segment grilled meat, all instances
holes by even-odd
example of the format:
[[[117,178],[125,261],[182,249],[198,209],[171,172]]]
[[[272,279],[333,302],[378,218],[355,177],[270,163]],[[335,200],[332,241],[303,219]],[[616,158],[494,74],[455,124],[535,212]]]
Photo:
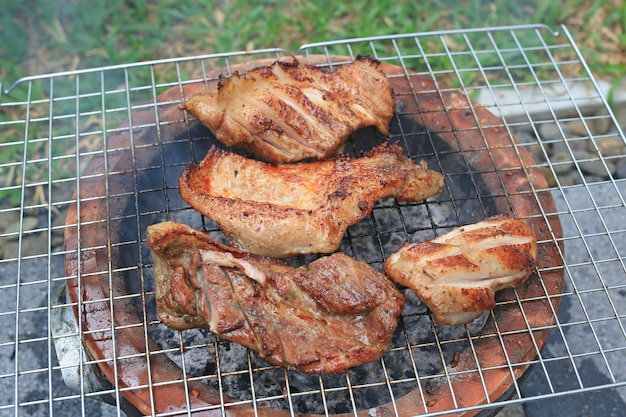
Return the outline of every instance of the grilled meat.
[[[326,160],[274,166],[215,148],[211,149],[199,166],[188,165],[179,179],[180,194],[192,207],[216,222],[237,247],[255,254],[279,258],[306,253],[328,253],[337,249],[348,227],[369,216],[377,200],[392,196],[401,201],[420,201],[443,190],[443,175],[428,169],[425,162],[418,165],[402,154],[402,148],[396,144],[382,144],[361,158],[341,156]]]
[[[394,281],[412,289],[430,309],[438,324],[455,325],[470,322],[479,316],[481,312],[495,307],[495,292],[507,287],[514,287],[524,282],[530,275],[533,270],[537,253],[537,246],[535,234],[528,226],[520,221],[500,216],[496,216],[477,223],[459,228],[426,242],[409,244],[404,245],[384,262],[383,269]]]
[[[157,310],[161,322],[172,328],[182,330],[194,327],[205,327],[218,336],[244,345],[268,362],[306,373],[338,372],[380,358],[386,350],[405,302],[405,298],[388,278],[365,263],[357,261],[340,252],[319,259],[306,266],[295,268],[276,260],[256,256],[219,244],[206,235],[179,223],[168,222],[149,226],[147,242],[153,256]]]
[[[278,61],[269,66],[257,67],[243,74],[236,72],[229,78],[220,77],[217,91],[193,95],[182,107],[190,112],[204,125],[213,131],[218,141],[228,146],[242,145],[263,160],[273,163],[293,162],[305,159],[323,159],[331,156],[354,131],[363,127],[374,126],[383,134],[388,134],[389,126],[395,107],[392,90],[384,73],[380,62],[370,57],[357,57],[353,63],[341,66],[335,72],[329,72],[318,67],[301,64],[294,58],[292,63]]]

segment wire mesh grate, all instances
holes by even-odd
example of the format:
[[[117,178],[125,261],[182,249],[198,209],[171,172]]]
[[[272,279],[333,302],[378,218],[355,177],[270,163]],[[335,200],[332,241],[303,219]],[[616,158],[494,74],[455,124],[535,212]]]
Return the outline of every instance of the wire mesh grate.
[[[278,49],[173,59],[25,78],[1,92],[0,101],[0,246],[0,390],[0,415],[141,415],[172,415],[182,413],[284,415],[301,413],[363,415],[379,410],[395,415],[485,414],[506,405],[625,385],[626,341],[624,301],[626,294],[624,181],[616,173],[616,164],[625,158],[624,137],[606,100],[606,89],[591,74],[565,27],[556,32],[539,25],[375,37],[304,45],[294,55],[333,69],[360,54],[372,55],[392,69],[398,108],[389,139],[401,143],[412,159],[423,159],[446,175],[446,191],[424,203],[378,202],[371,217],[350,228],[340,250],[378,267],[402,242],[428,240],[454,227],[504,211],[546,227],[540,244],[549,249],[534,287],[514,290],[499,298],[497,308],[470,326],[437,327],[420,301],[412,296],[384,358],[337,375],[309,376],[267,365],[242,347],[220,339],[203,330],[172,331],[156,319],[151,259],[145,243],[147,225],[163,220],[178,220],[220,238],[218,227],[189,208],[178,193],[178,176],[186,163],[201,161],[211,141],[210,134],[176,107],[195,88],[211,88],[220,72],[229,75],[236,69],[290,56]],[[345,151],[357,155],[385,138],[366,128],[352,136]],[[511,177],[525,179],[526,188],[511,188]],[[533,180],[538,172],[546,182]],[[307,256],[293,262],[308,263]]]

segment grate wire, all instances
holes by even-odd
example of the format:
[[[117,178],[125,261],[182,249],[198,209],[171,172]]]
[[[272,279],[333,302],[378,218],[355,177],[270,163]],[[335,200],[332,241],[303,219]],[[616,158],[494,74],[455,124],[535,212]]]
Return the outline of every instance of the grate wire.
[[[567,29],[533,25],[405,34],[305,44],[293,54],[335,68],[362,53],[399,68],[396,78],[433,80],[433,94],[442,98],[446,125],[437,131],[406,123],[407,118],[426,121],[430,114],[400,107],[389,138],[400,142],[414,159],[424,159],[446,175],[446,189],[440,197],[421,203],[378,202],[370,219],[350,228],[341,250],[376,267],[402,242],[430,239],[468,221],[490,215],[495,203],[511,206],[523,195],[539,210],[528,218],[548,219],[557,215],[564,230],[562,235],[546,220],[547,238],[539,244],[554,244],[560,264],[538,269],[539,278],[563,271],[563,291],[556,293],[540,279],[540,292],[530,296],[520,289],[498,303],[498,309],[519,311],[520,327],[509,328],[496,310],[483,318],[493,327],[448,329],[436,326],[419,300],[410,300],[387,354],[379,361],[339,375],[306,376],[267,365],[242,348],[201,331],[173,332],[159,323],[154,308],[155,293],[150,255],[145,245],[146,225],[163,220],[179,220],[219,238],[217,225],[191,211],[178,195],[177,178],[185,163],[203,159],[206,137],[187,114],[173,120],[167,110],[184,100],[189,86],[201,82],[209,89],[217,81],[217,70],[229,75],[242,65],[256,66],[259,60],[289,59],[287,51],[275,49],[195,56],[21,78],[0,93],[0,313],[0,390],[10,394],[0,401],[0,415],[140,415],[129,399],[139,391],[152,411],[163,402],[162,389],[182,390],[185,408],[223,415],[249,406],[253,415],[264,415],[271,406],[288,416],[303,413],[361,415],[384,403],[391,414],[402,415],[407,394],[423,405],[425,415],[490,413],[503,405],[525,403],[598,390],[623,388],[626,383],[625,264],[626,231],[621,221],[626,211],[624,180],[616,176],[613,166],[626,154],[604,155],[601,143],[607,139],[625,140],[606,95],[606,87],[594,77]],[[546,189],[530,183],[530,191],[508,192],[506,180],[517,168],[477,171],[472,161],[477,152],[486,152],[491,166],[498,167],[499,149],[491,149],[488,137],[496,128],[506,136],[517,161],[524,161],[527,150],[534,149],[535,164],[520,166],[526,178],[538,169],[553,180]],[[100,328],[79,320],[59,333],[58,320],[60,311],[93,312],[104,305],[112,318],[127,306],[136,306],[137,319],[103,321]],[[90,290],[89,282],[102,277],[108,282],[108,292],[72,301],[68,296],[67,282],[74,281],[79,295]],[[63,263],[69,257],[85,258],[106,253],[106,266],[95,270],[78,261],[76,273],[68,277]],[[112,360],[94,357],[83,341],[110,336]],[[465,106],[470,128],[454,128],[457,108],[443,98],[459,96],[470,97]],[[91,204],[102,207],[107,217],[66,224],[63,220],[72,206],[82,220]],[[355,134],[347,151],[356,155],[381,138],[369,131]],[[456,382],[474,377],[478,380],[476,403],[469,403]],[[419,108],[429,93],[408,82],[409,91],[397,92]],[[145,363],[148,378],[129,385],[127,363]],[[486,362],[480,349],[490,340],[500,347],[503,363]],[[542,301],[554,319],[551,323],[535,324],[531,304]],[[214,387],[219,402],[199,405],[197,386]],[[518,359],[508,344],[512,337],[524,340],[532,357]],[[180,366],[180,378],[165,379],[158,368],[164,359]],[[495,397],[491,396],[493,376],[506,374],[507,388]],[[443,410],[429,398],[436,389],[449,396],[451,408]],[[464,146],[465,138],[475,130],[485,139],[479,150]],[[101,229],[108,236],[105,244],[92,244],[88,232]],[[77,248],[65,247],[63,232],[75,231]],[[456,368],[458,353],[468,351],[469,368]],[[58,351],[58,340],[72,342],[75,350],[68,354]],[[498,124],[484,124],[483,107],[498,117]],[[141,335],[132,349],[124,344],[126,334]],[[586,172],[592,162],[607,173],[604,177]],[[599,134],[593,125],[606,120],[611,128]],[[544,204],[546,192],[555,200],[556,210]],[[440,137],[452,137],[454,146],[442,147]],[[584,144],[592,151],[580,158],[579,145]],[[533,392],[519,374],[535,380]],[[105,184],[101,193],[92,194],[93,184]],[[484,178],[497,185],[485,193]],[[557,147],[567,159],[559,161],[553,152]],[[101,370],[111,363],[111,381]],[[155,415],[178,415],[176,411],[160,410]],[[570,177],[562,175],[564,165],[572,166]],[[546,137],[546,126],[554,126],[554,136]],[[88,170],[98,160],[103,170]],[[582,127],[575,133],[570,129],[574,121]],[[310,259],[302,256],[293,262],[304,264]],[[179,137],[169,134],[184,125]],[[145,131],[153,132],[152,140],[145,141]],[[119,163],[126,156],[132,164]]]

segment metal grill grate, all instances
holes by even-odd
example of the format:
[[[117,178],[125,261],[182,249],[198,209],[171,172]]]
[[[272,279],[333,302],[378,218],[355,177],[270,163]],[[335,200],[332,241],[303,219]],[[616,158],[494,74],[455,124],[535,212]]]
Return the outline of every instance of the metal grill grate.
[[[280,49],[176,59],[24,78],[0,93],[0,194],[8,204],[0,205],[1,249],[0,284],[0,415],[109,415],[146,413],[173,415],[176,407],[218,415],[229,413],[272,415],[304,413],[366,415],[375,407],[396,414],[419,412],[429,415],[488,413],[504,405],[626,385],[626,334],[624,327],[626,289],[624,180],[615,176],[615,165],[624,158],[624,137],[607,103],[605,85],[594,80],[566,28],[555,32],[543,26],[513,27],[390,36],[305,45],[295,54],[332,68],[359,54],[371,54],[396,71],[391,77],[409,89],[395,88],[400,106],[390,134],[414,159],[423,159],[446,174],[446,192],[424,203],[399,205],[396,201],[380,201],[370,218],[351,228],[340,249],[377,267],[404,240],[426,240],[455,227],[504,211],[546,227],[541,242],[549,262],[540,264],[536,288],[518,289],[500,297],[497,308],[468,327],[446,328],[436,327],[419,301],[412,298],[384,359],[339,375],[305,376],[266,365],[238,346],[220,340],[203,331],[174,332],[159,324],[155,312],[151,260],[145,245],[145,226],[166,219],[177,220],[219,236],[216,226],[190,209],[178,195],[177,178],[185,163],[200,160],[211,142],[208,132],[175,108],[192,88],[208,88],[220,72],[266,60],[287,58]],[[372,130],[362,130],[349,141],[346,152],[356,154],[383,139]],[[528,187],[513,189],[506,182],[520,174]],[[526,385],[517,379],[533,366]],[[534,180],[536,172],[544,173],[548,183]],[[76,321],[74,311],[80,311],[84,320]],[[492,353],[503,361],[488,361]]]

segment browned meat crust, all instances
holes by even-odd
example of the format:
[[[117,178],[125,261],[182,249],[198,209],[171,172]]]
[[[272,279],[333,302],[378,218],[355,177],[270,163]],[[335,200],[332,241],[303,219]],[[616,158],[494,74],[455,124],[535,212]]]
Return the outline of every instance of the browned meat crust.
[[[256,352],[258,356],[271,363],[306,373],[339,372],[351,367],[380,358],[386,350],[405,302],[405,298],[388,278],[365,263],[357,261],[341,253],[318,259],[307,266],[295,268],[276,260],[256,256],[219,244],[206,235],[179,223],[168,222],[148,226],[147,243],[152,253],[156,285],[157,311],[162,322],[170,327],[181,330],[196,327],[206,327],[218,336],[241,344]]]
[[[388,134],[389,124],[395,109],[393,93],[380,62],[370,57],[357,57],[352,64],[344,65],[332,73],[318,67],[301,64],[294,58],[292,63],[278,61],[270,66],[257,67],[244,74],[234,73],[229,79],[221,77],[216,91],[194,95],[182,105],[202,123],[213,131],[217,140],[229,146],[243,145],[261,159],[274,163],[292,162],[310,158],[323,159],[332,155],[355,129],[373,125],[383,134]]]
[[[274,166],[214,148],[210,150],[199,166],[188,165],[179,179],[180,195],[194,208],[216,222],[237,247],[256,254],[279,258],[305,253],[329,253],[336,250],[348,227],[370,215],[374,205],[379,199],[392,196],[401,201],[419,201],[442,191],[445,180],[441,174],[428,169],[424,161],[418,165],[402,154],[402,148],[396,144],[382,144],[361,158],[342,156],[327,160]]]
[[[383,269],[395,281],[412,289],[429,308],[438,324],[455,325],[470,322],[479,316],[481,312],[495,307],[495,293],[502,289],[519,285],[528,279],[534,268],[537,251],[537,244],[534,232],[523,222],[501,216],[496,216],[474,224],[455,229],[428,242],[405,244],[384,262]]]

